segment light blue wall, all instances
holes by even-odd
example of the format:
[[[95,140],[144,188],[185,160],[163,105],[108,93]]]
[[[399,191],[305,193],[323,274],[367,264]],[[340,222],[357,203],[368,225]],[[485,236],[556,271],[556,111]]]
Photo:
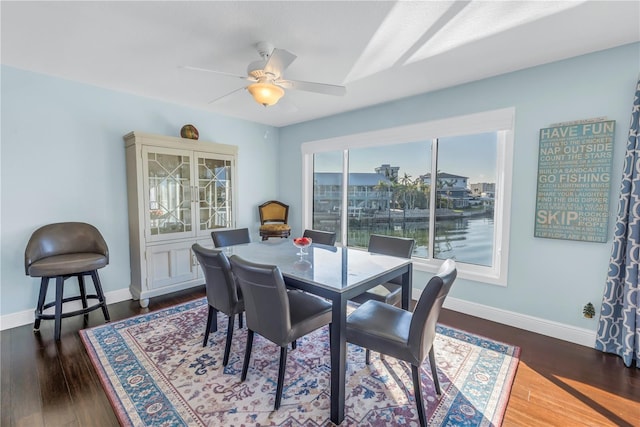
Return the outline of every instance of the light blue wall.
[[[623,159],[634,87],[640,68],[640,47],[638,43],[331,117],[279,129],[166,103],[1,66],[1,81],[0,316],[34,308],[39,281],[24,276],[23,251],[31,232],[45,223],[75,220],[93,223],[102,231],[110,247],[111,264],[100,272],[106,292],[129,287],[129,256],[123,135],[133,130],[176,136],[184,123],[193,123],[200,130],[201,140],[239,145],[239,226],[250,226],[256,239],[258,223],[256,204],[275,197],[291,204],[290,221],[294,230],[301,230],[300,146],[302,142],[507,107],[516,107],[515,151],[508,288],[459,280],[452,291],[452,297],[569,325],[595,330],[595,321],[582,318],[582,306],[590,300],[599,309],[612,239],[604,244],[533,238],[539,129],[552,123],[604,116],[617,122],[611,194],[611,216],[615,218],[615,205]],[[416,272],[414,283],[423,287],[428,274]]]
[[[599,311],[612,241],[611,234],[607,243],[593,243],[533,238],[539,130],[553,123],[605,116],[616,121],[616,130],[610,205],[612,230],[616,212],[616,205],[635,84],[640,70],[640,44],[637,43],[529,69],[369,108],[283,128],[280,133],[280,160],[289,167],[280,172],[278,185],[281,197],[286,196],[292,205],[292,226],[299,228],[301,224],[301,182],[290,178],[290,172],[301,168],[300,144],[309,141],[515,106],[516,114],[513,188],[508,286],[506,288],[458,279],[451,292],[453,297],[492,307],[591,330],[596,330],[596,319],[587,320],[582,315],[582,307],[590,300]],[[430,275],[418,271],[414,276],[414,286],[423,287]],[[473,64],[460,63],[464,68]]]
[[[229,118],[198,110],[2,66],[1,71],[1,224],[0,316],[34,308],[40,281],[24,276],[24,250],[31,233],[37,228],[48,223],[68,221],[81,221],[93,224],[103,233],[110,250],[110,265],[100,271],[105,292],[128,288],[130,279],[125,160],[123,135],[133,130],[178,137],[182,124],[193,123],[199,130],[201,140],[239,146],[238,225],[251,227],[253,238],[258,239],[259,220],[256,205],[277,196],[278,142],[278,129],[250,122]]]

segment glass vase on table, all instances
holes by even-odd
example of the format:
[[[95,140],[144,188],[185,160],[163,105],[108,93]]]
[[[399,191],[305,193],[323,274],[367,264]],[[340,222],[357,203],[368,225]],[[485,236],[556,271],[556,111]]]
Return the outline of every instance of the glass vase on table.
[[[312,239],[308,237],[299,237],[293,239],[293,243],[298,249],[299,247],[299,252],[296,254],[302,257],[303,256],[308,254],[307,249],[311,244],[312,243]]]

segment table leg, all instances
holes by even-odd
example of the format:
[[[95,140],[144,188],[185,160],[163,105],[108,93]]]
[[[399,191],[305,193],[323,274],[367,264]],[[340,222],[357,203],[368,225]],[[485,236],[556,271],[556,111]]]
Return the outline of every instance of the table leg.
[[[409,310],[410,303],[412,290],[412,264],[408,264],[408,271],[402,275],[402,309]]]
[[[338,426],[344,419],[345,399],[346,361],[346,316],[347,300],[341,296],[337,296],[332,302],[332,310],[331,341],[330,345],[331,351],[331,421]]]

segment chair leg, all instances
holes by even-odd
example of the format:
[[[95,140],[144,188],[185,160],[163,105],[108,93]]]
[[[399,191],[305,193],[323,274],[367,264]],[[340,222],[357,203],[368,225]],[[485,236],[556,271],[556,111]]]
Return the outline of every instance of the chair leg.
[[[39,331],[41,321],[41,317],[48,287],[49,277],[42,277],[41,282],[38,300],[35,312],[35,320],[33,330],[35,331]]]
[[[281,347],[280,357],[279,370],[277,384],[276,396],[274,409],[277,410],[279,409],[281,402],[283,387],[284,377],[286,369],[287,353],[287,346]]]
[[[84,275],[81,273],[77,275],[77,277],[81,300],[83,308],[86,309],[88,306],[86,294],[86,289],[84,281]],[[88,322],[89,314],[85,313],[83,317],[85,322]]]
[[[427,425],[425,414],[424,399],[423,401],[420,373],[420,366],[411,365],[413,381],[414,389],[414,393],[417,409],[419,421],[421,427],[426,427]]]
[[[250,329],[248,329],[245,354],[244,362],[241,377],[241,381],[244,381],[246,379],[250,358],[252,347],[254,332]]]
[[[209,304],[208,309],[208,314],[205,332],[203,344],[203,347],[206,347],[208,342],[208,338],[211,330],[212,325],[214,321],[214,316],[216,317],[215,321],[215,325],[214,332],[217,331],[217,310],[211,306]]]
[[[429,352],[429,361],[430,363],[433,380],[435,387],[436,392],[438,396],[442,396],[442,393],[439,381],[436,363],[435,358],[434,350],[433,346],[432,346]]]
[[[94,270],[90,272],[95,287],[99,302],[100,302],[104,318],[106,322],[110,322],[110,317],[107,306],[104,294],[102,289],[101,284],[97,270]]]
[[[218,310],[211,306],[209,306],[212,311],[213,311],[212,318],[212,332],[218,332],[217,321]]]
[[[297,347],[297,340],[295,340],[291,343],[292,349],[293,350],[295,350]]]
[[[223,360],[223,366],[227,366],[229,357],[230,349],[232,341],[233,334],[234,320],[234,316],[232,315],[228,317],[228,324],[225,349]]]
[[[64,276],[56,276],[56,292],[55,307],[55,311],[54,336],[54,340],[59,341],[60,340],[61,330],[61,320],[62,312],[63,298]]]
[[[365,361],[366,365],[369,365],[370,363],[370,351],[369,349],[365,349]]]
[[[243,327],[243,313],[241,312],[242,313],[238,313],[239,329],[242,329]]]

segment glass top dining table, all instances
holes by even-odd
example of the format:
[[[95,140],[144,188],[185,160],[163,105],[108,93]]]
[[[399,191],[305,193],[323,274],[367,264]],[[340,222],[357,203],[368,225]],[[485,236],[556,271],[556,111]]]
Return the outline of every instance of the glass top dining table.
[[[252,262],[279,266],[287,285],[329,299],[332,303],[331,343],[331,421],[338,426],[344,419],[346,364],[346,325],[347,301],[367,290],[398,276],[402,276],[402,308],[408,310],[412,284],[412,261],[408,259],[372,253],[359,249],[313,244],[307,248],[307,254],[300,255],[300,249],[292,244],[292,240],[283,239],[242,244],[220,248],[229,256],[235,255]]]

